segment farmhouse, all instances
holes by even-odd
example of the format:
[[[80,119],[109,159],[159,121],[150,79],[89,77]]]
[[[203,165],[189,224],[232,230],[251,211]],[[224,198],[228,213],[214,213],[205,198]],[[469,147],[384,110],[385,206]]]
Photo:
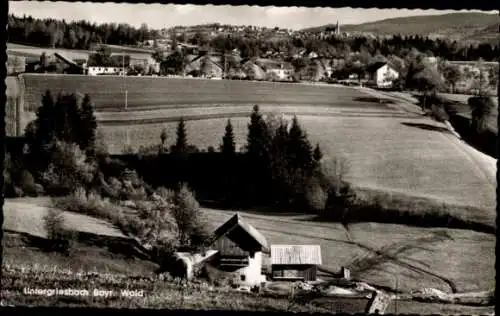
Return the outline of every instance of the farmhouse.
[[[247,60],[242,63],[242,68],[248,78],[252,80],[264,80],[266,77],[266,72],[253,60]]]
[[[321,250],[319,245],[271,245],[271,262],[272,278],[275,280],[293,280],[312,281],[316,280],[317,266],[322,264]]]
[[[223,68],[220,64],[220,58],[217,56],[213,56],[206,54],[208,55],[198,56],[192,60],[186,65],[185,69],[185,73],[191,75],[204,77],[206,78],[221,79],[223,75]]]
[[[210,248],[218,251],[214,264],[219,270],[230,273],[238,278],[241,284],[254,285],[266,281],[265,275],[262,274],[262,254],[269,251],[267,239],[252,226],[244,222],[240,215],[236,214],[214,232],[214,240]]]
[[[391,87],[394,81],[399,77],[399,73],[392,67],[386,62],[377,62],[371,65],[366,68],[366,72],[368,73],[369,79],[369,83],[377,86],[383,88]]]
[[[291,76],[292,76],[294,71],[294,67],[290,63],[279,61],[268,59],[257,59],[256,64],[260,66],[266,73],[268,77],[272,78],[279,81],[290,80]]]

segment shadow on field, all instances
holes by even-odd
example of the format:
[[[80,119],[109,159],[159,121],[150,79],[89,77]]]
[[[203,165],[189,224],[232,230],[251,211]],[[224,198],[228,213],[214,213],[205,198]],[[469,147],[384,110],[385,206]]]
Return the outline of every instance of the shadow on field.
[[[357,97],[352,99],[354,100],[352,101],[361,102],[365,102],[383,104],[394,104],[394,101],[390,99],[379,98],[375,97]]]
[[[436,126],[429,124],[422,123],[402,122],[401,124],[406,126],[413,127],[425,130],[434,131],[444,133],[451,133],[447,128]]]

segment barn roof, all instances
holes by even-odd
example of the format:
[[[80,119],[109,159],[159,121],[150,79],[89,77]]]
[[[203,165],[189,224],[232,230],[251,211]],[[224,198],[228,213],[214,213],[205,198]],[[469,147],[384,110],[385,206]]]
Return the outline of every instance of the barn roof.
[[[319,245],[271,245],[271,264],[276,265],[322,265],[321,249]]]
[[[215,230],[214,235],[215,240],[223,236],[234,228],[239,227],[245,231],[249,237],[253,239],[262,247],[264,251],[268,251],[269,247],[266,238],[259,231],[249,224],[243,221],[242,217],[237,213],[232,217],[225,223]]]
[[[371,64],[366,67],[366,71],[371,73],[376,71],[388,63],[386,62],[376,62]]]

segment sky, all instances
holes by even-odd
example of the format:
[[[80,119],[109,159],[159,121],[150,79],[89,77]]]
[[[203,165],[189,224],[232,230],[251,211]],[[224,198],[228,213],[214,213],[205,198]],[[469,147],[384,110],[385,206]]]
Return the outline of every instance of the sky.
[[[9,12],[17,16],[28,15],[38,18],[51,18],[64,19],[68,21],[79,20],[86,20],[98,23],[127,23],[138,27],[144,22],[151,28],[157,29],[166,28],[178,25],[193,25],[211,23],[216,23],[236,25],[249,25],[298,29],[334,23],[338,20],[340,24],[357,24],[390,18],[423,15],[437,15],[460,11],[445,10],[371,9],[347,8],[323,8],[289,7],[225,6],[203,5],[179,5],[110,3],[70,2],[20,1],[9,1]]]

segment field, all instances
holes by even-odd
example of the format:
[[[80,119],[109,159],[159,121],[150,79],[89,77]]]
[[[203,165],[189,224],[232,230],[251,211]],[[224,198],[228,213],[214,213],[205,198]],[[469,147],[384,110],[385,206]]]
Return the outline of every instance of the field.
[[[48,55],[52,54],[56,52],[64,55],[72,59],[87,59],[89,55],[95,51],[91,50],[70,49],[56,48],[50,48],[31,46],[19,44],[9,43],[7,45],[7,53],[10,55],[30,57],[39,57],[44,52]],[[112,53],[124,53],[134,55],[147,56],[151,55],[154,51],[137,48],[117,46],[118,45],[108,45],[108,46]]]

